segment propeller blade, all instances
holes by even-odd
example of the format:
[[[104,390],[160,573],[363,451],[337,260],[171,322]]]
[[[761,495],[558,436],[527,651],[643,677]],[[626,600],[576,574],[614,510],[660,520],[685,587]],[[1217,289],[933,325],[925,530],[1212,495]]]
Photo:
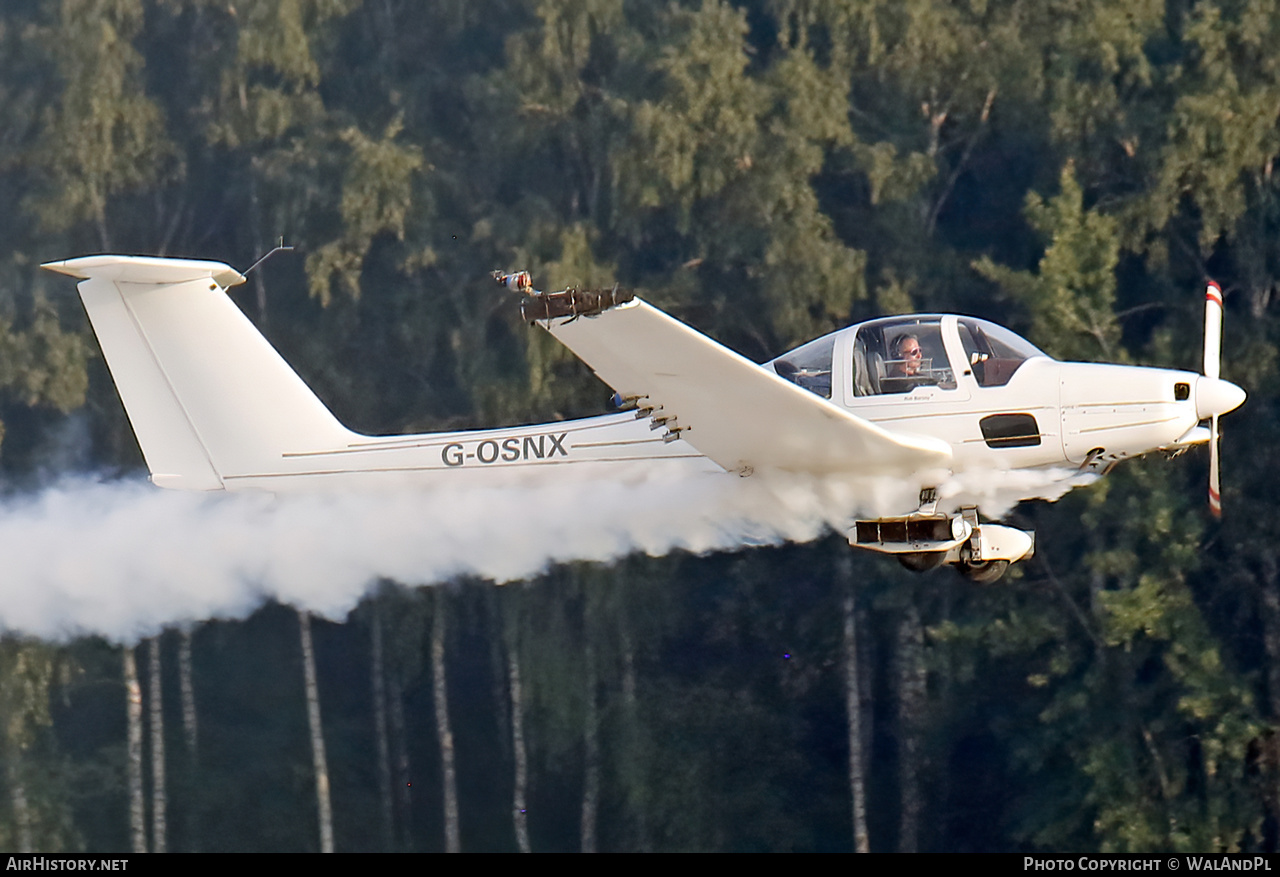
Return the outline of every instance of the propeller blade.
[[[1222,507],[1220,489],[1219,464],[1219,444],[1218,415],[1211,417],[1210,458],[1209,489],[1209,505],[1211,514],[1216,518],[1221,518],[1222,512]]]
[[[1220,363],[1223,305],[1221,287],[1215,281],[1209,281],[1206,294],[1203,374],[1207,377],[1216,378],[1220,377]]]
[[[1222,324],[1223,318],[1223,303],[1221,287],[1214,281],[1210,280],[1207,285],[1206,295],[1203,374],[1208,378],[1215,379],[1220,378]],[[1221,518],[1222,510],[1220,487],[1218,414],[1214,413],[1211,418],[1209,492],[1209,506],[1211,514],[1216,518]]]

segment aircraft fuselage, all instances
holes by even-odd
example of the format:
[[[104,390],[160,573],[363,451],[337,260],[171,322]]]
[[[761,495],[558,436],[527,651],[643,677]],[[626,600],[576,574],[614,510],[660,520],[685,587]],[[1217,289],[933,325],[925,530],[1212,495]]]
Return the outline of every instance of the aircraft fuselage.
[[[224,293],[245,277],[222,263],[108,255],[50,263],[45,267],[80,278],[79,291],[156,485],[191,490],[354,490],[454,485],[479,488],[575,478],[625,480],[702,470],[743,477],[774,472],[836,484],[855,545],[900,556],[912,569],[947,561],[978,582],[989,580],[1034,548],[1032,534],[980,521],[980,510],[997,519],[1019,499],[1058,498],[1085,472],[1103,472],[1117,461],[1159,450],[1172,452],[1215,439],[1218,417],[1244,402],[1244,390],[1217,377],[1222,292],[1212,284],[1207,293],[1205,374],[1143,367],[1057,362],[1010,330],[977,318],[954,315],[912,315],[867,321],[821,337],[759,366],[621,289],[535,292],[526,276],[497,278],[524,297],[521,314],[559,339],[616,391],[624,412],[565,422],[485,430],[377,437],[357,434],[340,423]],[[1210,501],[1217,502],[1216,455],[1211,458]]]
[[[944,315],[882,320],[845,329],[805,346],[830,349],[819,357],[824,364],[796,381],[854,414],[893,431],[944,440],[953,449],[950,470],[999,473],[1020,470],[1102,471],[1118,461],[1161,450],[1173,451],[1208,440],[1208,431],[1196,426],[1203,419],[1236,406],[1244,395],[1233,384],[1184,371],[1135,366],[1058,362],[1030,347],[1015,367],[1013,355],[974,361],[958,331],[966,318]],[[708,469],[719,469],[683,441],[664,441],[654,413],[640,410],[564,422],[498,429],[381,437],[352,435],[341,446],[283,454],[272,469],[223,475],[226,489],[288,490],[358,479],[399,485],[410,479],[533,478],[570,471],[595,477],[611,468],[640,461],[701,460]],[[855,348],[868,325],[881,337],[893,331],[923,335],[936,329],[929,373],[903,377],[901,387],[882,375],[879,392],[859,392]],[[998,362],[1012,373],[984,378],[979,365]],[[913,496],[937,475],[929,472],[902,494]],[[917,508],[912,503],[891,513],[907,515]],[[990,325],[970,320],[973,327]]]

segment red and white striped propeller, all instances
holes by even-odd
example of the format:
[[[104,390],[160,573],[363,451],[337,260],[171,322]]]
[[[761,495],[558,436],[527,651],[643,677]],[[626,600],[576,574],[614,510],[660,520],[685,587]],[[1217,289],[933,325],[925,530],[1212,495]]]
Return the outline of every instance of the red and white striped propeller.
[[[1208,281],[1206,296],[1203,375],[1207,378],[1219,379],[1220,369],[1223,304],[1221,287],[1214,281]],[[1218,413],[1211,415],[1210,438],[1209,505],[1212,516],[1220,518],[1222,513],[1219,466],[1219,440]]]

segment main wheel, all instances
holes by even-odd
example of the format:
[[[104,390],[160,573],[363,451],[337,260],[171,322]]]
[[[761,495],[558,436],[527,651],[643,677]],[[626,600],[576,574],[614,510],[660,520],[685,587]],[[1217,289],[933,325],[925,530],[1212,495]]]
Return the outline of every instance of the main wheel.
[[[960,562],[955,565],[958,572],[962,577],[972,582],[980,584],[988,584],[999,580],[1005,573],[1010,565],[1009,561],[999,559],[982,562]]]
[[[902,566],[914,572],[921,572],[933,569],[941,565],[945,558],[947,552],[914,552],[898,554],[897,557]]]

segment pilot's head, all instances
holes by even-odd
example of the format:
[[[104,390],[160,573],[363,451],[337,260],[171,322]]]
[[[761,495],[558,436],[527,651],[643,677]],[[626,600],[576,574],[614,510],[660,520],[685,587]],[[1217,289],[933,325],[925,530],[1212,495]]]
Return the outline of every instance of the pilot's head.
[[[922,361],[922,350],[917,336],[913,334],[903,334],[894,339],[891,345],[891,358],[894,362],[895,371],[903,375],[915,375],[919,372]]]

